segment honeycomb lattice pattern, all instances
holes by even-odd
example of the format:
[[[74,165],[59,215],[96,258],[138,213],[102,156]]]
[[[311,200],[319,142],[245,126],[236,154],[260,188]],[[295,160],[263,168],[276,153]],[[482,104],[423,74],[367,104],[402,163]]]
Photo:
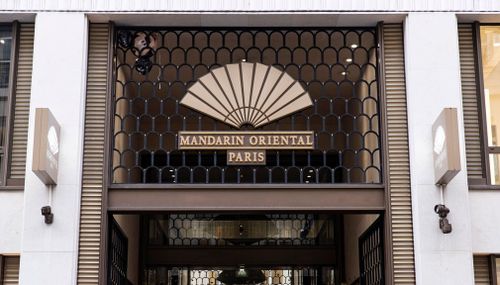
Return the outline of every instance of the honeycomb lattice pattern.
[[[149,216],[148,221],[148,245],[153,246],[242,246],[307,246],[330,245],[335,244],[334,235],[334,217],[329,215],[297,214],[273,214],[251,215],[211,214],[206,213],[200,214],[187,213],[187,214],[178,213],[174,214]]]
[[[376,34],[374,29],[322,29],[242,29],[238,28],[230,29],[185,29],[138,30],[118,29],[117,34],[127,32],[131,35],[149,35],[156,40],[153,49],[143,50],[116,44],[114,56],[115,68],[113,149],[112,178],[114,183],[335,183],[381,183],[381,178]],[[179,131],[200,131],[233,130],[230,126],[178,104],[189,87],[199,78],[214,68],[243,60],[272,65],[286,72],[301,83],[311,96],[314,106],[259,128],[259,130],[280,131],[309,130],[315,133],[315,151],[267,151],[267,164],[260,166],[227,166],[225,151],[179,151],[177,147],[177,135]]]
[[[145,285],[157,285],[161,284],[170,285],[225,285],[216,279],[223,270],[237,270],[237,268],[225,268],[203,269],[179,268],[154,267],[145,269]],[[303,268],[278,268],[268,268],[260,269],[265,277],[265,281],[261,285],[326,285],[331,285],[336,284],[333,268],[325,267],[319,269],[307,267]],[[320,269],[322,274],[317,274]]]

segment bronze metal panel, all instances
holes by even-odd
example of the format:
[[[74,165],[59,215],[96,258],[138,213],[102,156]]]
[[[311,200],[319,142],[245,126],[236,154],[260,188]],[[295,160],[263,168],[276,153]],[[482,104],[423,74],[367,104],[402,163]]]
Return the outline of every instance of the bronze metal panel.
[[[241,260],[245,260],[245,266],[293,266],[326,265],[330,266],[336,264],[336,254],[334,248],[326,248],[322,247],[312,248],[300,248],[296,247],[290,248],[272,248],[256,247],[234,248],[202,248],[193,247],[189,248],[150,248],[146,250],[148,265],[194,266],[234,266],[240,264]]]
[[[20,179],[24,180],[25,176],[26,168],[27,142],[30,105],[33,56],[34,34],[34,23],[20,23],[18,31],[18,41],[17,45],[15,85],[15,95],[12,99],[12,107],[10,115],[11,119],[11,127],[9,137],[10,146],[8,151],[9,155],[7,179],[7,183],[12,179]]]
[[[113,145],[111,135],[113,117],[108,115],[105,122],[104,140],[103,181],[103,189],[101,207],[102,216],[101,217],[101,240],[103,241],[100,245],[100,257],[101,261],[99,270],[100,284],[106,284],[108,275],[108,250],[109,244],[108,233],[110,217],[107,208],[108,193],[107,188],[110,183],[110,173],[111,155],[113,152]],[[114,77],[112,70],[116,67],[116,63],[113,59],[113,49],[115,42],[115,26],[114,22],[109,22],[108,25],[107,60],[107,71],[106,75],[107,81],[107,94],[114,94],[115,86],[113,79]],[[105,108],[110,114],[115,112],[114,104],[112,104],[112,96],[106,96]]]
[[[101,219],[108,213],[103,211],[105,195],[104,180],[105,169],[104,165],[105,143],[106,101],[108,97],[108,82],[107,74],[109,62],[108,46],[110,31],[109,24],[89,24],[89,31],[88,66],[85,117],[85,131],[82,176],[82,191],[80,215],[79,244],[77,280],[77,284],[106,284],[105,253],[100,252],[103,242],[102,236],[106,233],[102,233],[104,226]]]
[[[404,36],[402,23],[396,24],[384,24],[383,29],[384,86],[385,90],[384,95],[385,103],[380,106],[384,109],[385,117],[385,140],[387,144],[386,152],[383,156],[387,161],[387,166],[385,170],[387,174],[387,209],[390,213],[385,222],[389,224],[392,236],[390,242],[392,249],[392,259],[391,270],[392,283],[388,278],[388,284],[415,284],[415,268],[413,238],[412,212],[408,138],[408,132],[405,75],[404,52]]]
[[[20,257],[18,256],[4,256],[3,259],[4,259],[3,264],[3,276],[2,285],[15,285],[19,284],[19,275],[20,261]]]
[[[344,188],[338,189],[314,187],[292,188],[288,185],[282,188],[274,188],[238,185],[238,188],[226,187],[198,188],[188,185],[181,189],[150,188],[146,185],[137,185],[137,188],[114,188],[109,190],[108,197],[108,209],[114,211],[191,211],[262,210],[274,211],[283,210],[330,210],[383,210],[385,205],[384,200],[384,191],[382,187],[369,189],[365,188]]]
[[[493,284],[494,280],[491,279],[490,272],[490,256],[486,255],[474,255],[473,257],[474,277],[475,281],[474,284],[477,285],[489,285]]]
[[[469,185],[474,184],[486,184],[485,161],[483,145],[482,126],[482,119],[481,100],[479,97],[481,93],[481,88],[479,66],[477,59],[478,53],[476,38],[476,25],[470,24],[459,24],[458,29],[459,39],[460,61],[461,86],[462,94],[463,117],[465,136],[465,145],[466,153],[467,173],[469,180]]]
[[[388,284],[392,284],[393,280],[393,274],[392,235],[392,225],[386,221],[391,221],[391,208],[386,206],[383,216],[384,222],[383,221],[384,233],[384,258],[385,262],[384,266],[385,274],[385,279]],[[385,190],[385,201],[386,205],[390,205],[390,200],[389,189],[387,186],[389,179],[388,171],[387,170],[389,166],[388,160],[386,155],[388,148],[387,140],[388,140],[386,129],[387,129],[386,112],[385,108],[379,108],[380,116],[381,149],[382,180]],[[377,40],[379,44],[379,47],[377,55],[379,59],[378,70],[378,77],[380,81],[379,90],[380,98],[379,96],[380,106],[385,106],[386,102],[385,76],[384,45],[384,22],[379,22],[377,26]]]
[[[0,254],[0,285],[4,285],[4,281],[3,283],[4,277],[4,264],[5,258],[4,256]]]

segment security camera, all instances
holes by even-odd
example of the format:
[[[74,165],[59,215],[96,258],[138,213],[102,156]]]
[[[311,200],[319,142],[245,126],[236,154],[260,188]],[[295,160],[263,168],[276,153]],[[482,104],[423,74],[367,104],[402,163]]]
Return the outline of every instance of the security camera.
[[[450,210],[446,206],[442,204],[437,204],[439,205],[435,205],[434,209],[435,213],[439,215],[441,217],[439,218],[444,218],[449,214]]]
[[[452,225],[448,222],[447,216],[451,210],[448,208],[443,204],[436,204],[434,208],[435,213],[439,215],[440,219],[439,220],[439,226],[443,233],[446,234],[451,233],[452,229]]]
[[[53,220],[53,213],[51,211],[51,207],[49,206],[45,206],[41,208],[41,213],[44,217],[44,220],[46,224],[52,224]]]

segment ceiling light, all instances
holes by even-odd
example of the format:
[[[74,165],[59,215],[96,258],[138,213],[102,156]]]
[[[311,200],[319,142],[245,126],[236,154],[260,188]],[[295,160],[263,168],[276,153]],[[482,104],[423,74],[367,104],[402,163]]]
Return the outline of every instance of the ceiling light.
[[[0,43],[3,44],[5,44],[5,40],[4,39],[0,39]]]
[[[356,44],[352,44],[351,47],[353,49],[357,48],[359,46]]]
[[[345,76],[348,74],[346,73],[348,72],[344,71],[340,73],[342,74],[341,75]]]
[[[348,58],[347,57],[346,62],[350,63],[354,60],[352,58]]]
[[[220,282],[226,284],[259,284],[265,282],[265,277],[264,273],[260,270],[256,269],[246,269],[242,264],[239,269],[235,270],[227,269],[222,271],[216,279]]]

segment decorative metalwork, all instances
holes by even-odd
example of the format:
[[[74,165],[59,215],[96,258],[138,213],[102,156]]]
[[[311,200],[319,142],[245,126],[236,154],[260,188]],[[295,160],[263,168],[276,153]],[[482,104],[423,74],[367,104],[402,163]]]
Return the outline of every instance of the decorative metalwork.
[[[265,28],[173,28],[153,30],[118,29],[114,58],[115,62],[114,115],[112,177],[114,183],[346,183],[381,183],[381,178],[376,38],[375,30],[371,28],[325,28],[315,29]],[[309,94],[313,102],[313,106],[258,128],[267,131],[315,131],[316,150],[270,150],[266,152],[266,165],[240,166],[227,166],[225,150],[201,151],[179,150],[177,144],[178,131],[214,131],[235,130],[231,126],[179,104],[188,89],[200,78],[218,67],[243,61],[271,65],[297,80]],[[151,61],[151,67],[138,67],[140,58]],[[130,44],[140,38],[138,46]],[[243,125],[242,129],[252,129],[249,125]]]
[[[359,241],[360,280],[360,285],[385,285],[384,277],[385,275],[384,268],[384,256],[383,243],[384,239],[383,234],[383,222],[382,218],[379,218],[360,236]]]
[[[256,128],[275,120],[309,107],[313,105],[309,95],[298,82],[285,72],[271,66],[258,63],[242,62],[238,64],[231,64],[211,70],[208,74],[200,78],[194,85],[190,87],[180,103],[184,105],[240,129],[245,124]]]
[[[165,215],[148,216],[148,245],[153,246],[304,246],[335,245],[334,234],[334,217],[330,215],[296,214],[257,214],[249,215],[227,214],[211,214],[207,213],[199,214],[190,213],[186,214],[177,213]]]
[[[129,31],[119,31],[117,38],[117,42],[119,46],[132,50],[136,57],[134,66],[135,70],[144,75],[151,71],[153,64],[151,61],[151,57],[155,55],[154,54],[158,44],[158,35],[154,33],[137,32],[133,34]]]
[[[129,284],[127,277],[127,270],[128,248],[128,241],[126,235],[122,232],[117,223],[113,218],[110,224],[109,246],[108,261],[108,275],[109,285],[125,285]]]
[[[157,285],[161,284],[170,285],[224,285],[225,283],[220,282],[218,278],[222,272],[232,270],[237,272],[238,268],[209,268],[211,269],[199,268],[175,267],[173,268],[159,267],[145,268],[144,275],[144,285]],[[259,270],[265,277],[265,281],[258,284],[265,285],[330,285],[339,284],[335,279],[334,269],[329,267],[315,268],[308,267],[300,268],[278,267],[274,268],[257,268],[252,270]]]

